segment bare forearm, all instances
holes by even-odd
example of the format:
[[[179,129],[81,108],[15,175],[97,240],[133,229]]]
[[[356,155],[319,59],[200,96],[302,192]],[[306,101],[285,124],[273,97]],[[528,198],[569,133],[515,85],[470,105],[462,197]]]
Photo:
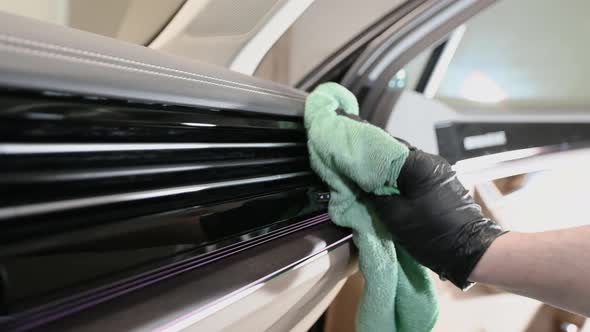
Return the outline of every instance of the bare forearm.
[[[498,238],[486,252],[472,273],[470,279],[473,281],[497,286],[514,293],[537,299],[546,303],[590,317],[590,226],[584,226],[575,228],[539,233],[522,233],[512,232]]]

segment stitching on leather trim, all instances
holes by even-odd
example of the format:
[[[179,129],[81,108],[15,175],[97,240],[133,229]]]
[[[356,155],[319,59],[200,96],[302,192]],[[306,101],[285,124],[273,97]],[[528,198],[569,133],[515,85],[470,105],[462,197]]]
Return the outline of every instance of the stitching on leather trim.
[[[2,48],[26,54],[50,58],[55,58],[59,59],[92,64],[102,66],[116,68],[131,71],[183,80],[190,81],[228,88],[241,90],[253,93],[272,96],[274,97],[293,100],[302,101],[302,99],[281,95],[272,94],[267,92],[254,90],[245,88],[217,83],[191,78],[158,72],[137,68],[93,60],[67,55],[32,49],[22,46],[10,45],[4,44],[0,42],[0,48]]]
[[[2,34],[0,34],[0,40],[4,39],[6,41],[31,45],[32,46],[42,47],[85,55],[97,57],[111,60],[124,62],[153,68],[171,71],[188,75],[222,82],[231,83],[243,86],[289,96],[298,97],[295,95],[284,93],[276,90],[259,87],[253,85],[227,80],[217,78],[205,75],[185,71],[173,68],[156,65],[129,59],[79,49],[67,47],[59,45],[36,41],[25,39],[18,37]]]
[[[271,89],[259,87],[252,85],[213,77],[201,74],[194,73],[168,67],[156,65],[139,61],[104,54],[100,53],[53,44],[49,43],[36,41],[13,36],[4,34],[0,34],[0,39],[9,42],[19,43],[26,45],[34,46],[74,53],[116,61],[163,70],[174,72],[216,81],[234,84],[255,89],[261,90],[278,94],[285,96],[298,97],[295,95]]]

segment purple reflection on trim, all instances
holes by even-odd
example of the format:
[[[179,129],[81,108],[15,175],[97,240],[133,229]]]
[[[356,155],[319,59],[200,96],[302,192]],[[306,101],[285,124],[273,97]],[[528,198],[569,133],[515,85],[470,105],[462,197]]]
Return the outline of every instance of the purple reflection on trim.
[[[253,247],[293,233],[300,230],[328,221],[330,216],[326,213],[301,222],[283,230],[279,230],[274,234],[260,238],[254,238],[249,241],[230,246],[205,257],[194,257],[146,272],[118,281],[114,284],[109,285],[87,291],[68,299],[62,300],[63,304],[49,304],[33,309],[27,322],[20,323],[16,322],[13,331],[18,332],[26,331],[65,317],[91,307],[115,298],[194,269],[211,263]]]

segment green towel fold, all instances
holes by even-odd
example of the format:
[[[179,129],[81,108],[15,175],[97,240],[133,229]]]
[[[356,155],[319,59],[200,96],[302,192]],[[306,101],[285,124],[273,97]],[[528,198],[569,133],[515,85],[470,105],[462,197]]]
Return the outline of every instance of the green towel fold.
[[[408,149],[381,129],[336,113],[338,109],[352,115],[358,115],[358,104],[354,95],[343,87],[335,83],[324,83],[308,96],[305,109],[305,124],[308,134],[308,143],[311,165],[315,172],[330,186],[331,194],[329,212],[333,223],[353,229],[353,240],[359,251],[360,269],[366,281],[357,318],[357,332],[397,331],[402,332],[415,332],[430,331],[436,322],[438,311],[438,306],[434,289],[426,269],[416,262],[400,248],[396,248],[390,234],[382,223],[378,221],[365,201],[366,197],[358,188],[366,192],[381,195],[399,193],[396,181],[408,153]]]

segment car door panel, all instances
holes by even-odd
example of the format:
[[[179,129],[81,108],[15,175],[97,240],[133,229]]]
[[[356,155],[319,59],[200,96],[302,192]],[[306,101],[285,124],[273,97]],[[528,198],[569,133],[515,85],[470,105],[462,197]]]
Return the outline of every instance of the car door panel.
[[[35,328],[65,330],[103,330],[107,326],[127,326],[129,330],[157,329],[182,330],[198,325],[201,320],[215,321],[215,313],[234,302],[221,300],[255,294],[263,281],[280,275],[287,279],[304,271],[322,287],[280,287],[266,305],[284,297],[292,307],[306,312],[324,299],[304,294],[325,292],[338,286],[354,264],[350,233],[331,224],[326,214],[328,191],[309,169],[302,118],[305,93],[291,88],[96,35],[0,13],[0,282],[0,330],[23,331]],[[173,323],[189,311],[191,316],[189,325]],[[250,304],[256,307],[256,295]]]

